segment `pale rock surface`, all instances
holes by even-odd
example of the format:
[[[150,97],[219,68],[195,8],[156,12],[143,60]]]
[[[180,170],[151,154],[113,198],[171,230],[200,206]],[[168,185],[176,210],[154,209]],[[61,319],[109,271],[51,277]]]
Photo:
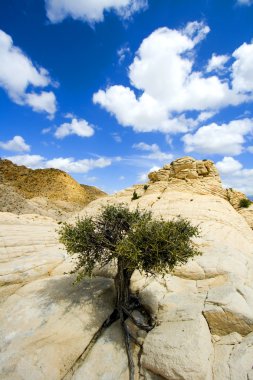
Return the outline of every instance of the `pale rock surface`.
[[[10,213],[0,213],[0,255],[1,267],[0,286],[1,298],[0,319],[1,323],[0,342],[0,377],[4,380],[42,380],[47,379],[58,380],[67,374],[88,345],[94,335],[111,312],[113,307],[114,296],[111,279],[99,278],[82,282],[79,286],[73,287],[74,276],[62,275],[70,270],[73,265],[66,257],[66,253],[59,244],[57,234],[58,225],[53,219],[36,215],[22,215],[18,216]]]
[[[245,218],[245,219],[253,230],[253,204],[252,204],[247,208],[242,208],[237,211]]]
[[[58,225],[53,219],[32,214],[22,215],[18,216],[11,213],[0,213],[0,292],[1,296],[7,295],[24,284],[42,277],[49,276],[54,269],[65,261],[66,253],[59,244],[56,231]]]
[[[211,163],[206,177],[197,170],[198,178],[193,175],[194,171],[188,177],[181,159],[180,165],[174,163],[176,176],[182,170],[182,178],[164,178],[164,171],[161,178],[148,184],[148,189],[144,190],[143,185],[138,185],[122,191],[111,197],[107,197],[91,203],[79,215],[94,215],[100,210],[102,205],[125,203],[131,208],[150,209],[155,217],[170,219],[180,216],[190,219],[193,224],[198,225],[201,231],[201,236],[196,242],[203,255],[195,258],[185,266],[176,268],[173,275],[168,275],[160,279],[147,278],[135,273],[132,279],[132,289],[138,293],[142,302],[157,319],[159,325],[147,335],[144,344],[144,353],[142,363],[144,378],[151,379],[212,379],[237,380],[236,372],[226,368],[221,369],[222,375],[218,375],[217,365],[214,353],[216,345],[212,337],[219,336],[223,338],[232,334],[238,334],[241,338],[236,351],[234,362],[240,363],[240,345],[247,341],[253,330],[253,289],[252,285],[253,273],[253,233],[246,221],[227,200],[226,192],[222,187],[216,170]],[[223,347],[225,357],[229,357],[231,344]],[[244,371],[245,379],[252,374],[248,366]],[[141,198],[131,201],[134,189]],[[196,167],[190,159],[191,171]],[[190,357],[192,351],[199,362]],[[169,166],[163,170],[171,172],[171,167]],[[187,337],[188,344],[183,345]],[[212,375],[214,370],[217,375]]]
[[[64,380],[70,379],[73,380],[81,380],[85,379],[94,380],[117,380],[115,379],[125,380],[129,380],[128,369],[128,363],[124,345],[124,340],[121,328],[119,322],[116,322],[115,324],[108,328],[103,335],[99,339],[82,365],[74,371],[71,377],[67,376]]]
[[[104,197],[89,204],[78,216],[96,215],[103,205],[125,203],[132,209],[138,208],[152,211],[154,217],[175,218],[180,215],[189,219],[201,229],[201,236],[195,241],[203,254],[163,278],[146,277],[135,271],[131,282],[132,290],[139,294],[141,300],[157,320],[157,327],[141,338],[144,343],[140,357],[141,367],[137,367],[136,380],[239,380],[252,380],[253,376],[253,232],[245,220],[229,203],[214,166],[210,161],[198,162],[187,157],[165,167],[161,180],[150,182],[147,191],[139,184],[109,197]],[[1,379],[8,380],[80,379],[127,380],[127,371],[122,336],[117,324],[112,325],[101,337],[86,356],[82,356],[93,336],[113,309],[112,277],[114,272],[113,265],[96,273],[108,277],[85,281],[76,288],[72,287],[72,279],[62,274],[72,265],[57,242],[56,230],[58,226],[52,219],[34,216],[20,217],[4,213],[0,217],[2,273],[2,288],[6,296],[2,304],[0,313],[1,333],[0,341],[2,352],[0,367]],[[134,189],[141,198],[131,201]]]
[[[77,287],[73,287],[73,277],[60,276],[33,281],[15,292],[2,306],[0,314],[1,326],[0,345],[1,353],[0,366],[1,380],[43,380],[47,379],[54,380],[63,378],[75,363],[78,358],[83,352],[98,329],[111,312],[113,304],[112,281],[108,279],[97,278],[93,280],[85,281]]]
[[[143,351],[142,364],[144,368],[157,375],[159,375],[166,379],[171,379],[206,380],[212,379],[212,362],[213,348],[209,331],[208,326],[204,318],[200,314],[200,317],[194,320],[168,322],[164,321],[162,325],[157,327],[150,332],[145,340]]]

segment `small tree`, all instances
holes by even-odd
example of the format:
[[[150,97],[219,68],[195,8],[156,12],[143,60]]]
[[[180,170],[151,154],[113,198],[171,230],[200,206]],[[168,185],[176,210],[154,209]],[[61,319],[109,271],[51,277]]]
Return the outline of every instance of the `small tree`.
[[[240,198],[239,207],[242,208],[248,208],[251,204],[252,202],[247,198],[242,198],[241,200]]]
[[[125,319],[130,318],[139,328],[149,331],[155,326],[150,324],[142,324],[133,317],[132,310],[142,307],[137,298],[131,294],[130,285],[131,276],[136,269],[147,274],[155,275],[160,274],[164,275],[173,269],[177,264],[184,264],[192,257],[200,254],[191,239],[199,235],[198,228],[193,226],[185,219],[181,218],[171,221],[153,220],[150,212],[136,210],[131,212],[125,205],[110,205],[103,208],[100,214],[95,218],[88,217],[77,220],[75,225],[65,223],[60,230],[60,242],[64,244],[70,255],[77,254],[76,265],[72,273],[78,272],[77,281],[81,280],[84,276],[91,276],[96,265],[102,267],[115,260],[117,266],[117,273],[114,280],[116,292],[115,309],[109,318],[103,323],[103,328],[110,326],[115,320],[119,319],[123,328],[127,353],[128,355],[130,380],[134,380],[134,366],[130,346],[130,338],[135,339],[130,333]]]
[[[134,189],[134,191],[131,199],[132,201],[135,200],[139,199],[140,197]]]

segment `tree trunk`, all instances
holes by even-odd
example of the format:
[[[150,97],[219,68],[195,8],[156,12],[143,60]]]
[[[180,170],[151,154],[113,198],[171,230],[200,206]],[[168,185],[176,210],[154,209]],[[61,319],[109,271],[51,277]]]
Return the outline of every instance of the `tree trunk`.
[[[118,258],[117,274],[114,281],[115,282],[116,296],[116,303],[115,307],[118,313],[121,325],[124,332],[124,336],[126,349],[128,358],[129,368],[129,379],[134,380],[134,364],[130,344],[130,335],[125,320],[127,317],[124,310],[128,310],[129,306],[130,296],[130,282],[133,271],[131,271],[125,268],[126,266],[123,258]]]
[[[121,258],[118,258],[117,273],[114,280],[115,284],[116,294],[116,299],[115,310],[118,317],[120,321],[124,334],[125,343],[129,366],[129,380],[134,380],[134,363],[130,344],[131,338],[131,334],[129,330],[126,321],[127,317],[138,327],[148,332],[154,327],[154,325],[144,324],[136,320],[130,311],[136,309],[136,306],[133,302],[133,297],[131,297],[130,286],[130,281],[134,270],[130,270],[126,268],[127,264],[125,260]]]
[[[115,281],[116,297],[116,309],[117,309],[119,313],[119,315],[122,310],[122,307],[126,309],[128,309],[129,305],[130,295],[130,283],[131,277],[133,273],[133,270],[126,269],[125,266],[126,266],[123,259],[119,257],[118,262],[118,267],[117,274],[114,281]]]

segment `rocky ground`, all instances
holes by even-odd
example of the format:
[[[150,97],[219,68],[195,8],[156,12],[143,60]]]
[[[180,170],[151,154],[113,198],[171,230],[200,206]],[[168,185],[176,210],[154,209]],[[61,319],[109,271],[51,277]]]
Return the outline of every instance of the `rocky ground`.
[[[225,196],[215,168],[212,164],[204,175],[197,171],[193,176],[194,168],[201,167],[200,163],[186,159],[174,162],[174,177],[152,177],[147,189],[140,184],[110,197],[105,197],[94,201],[84,208],[78,215],[95,215],[104,203],[126,203],[131,208],[150,209],[155,217],[170,219],[180,215],[187,218],[201,229],[201,236],[196,242],[203,254],[164,278],[147,278],[136,271],[133,276],[131,286],[157,320],[157,326],[146,335],[132,328],[142,347],[135,346],[136,379],[159,380],[253,380],[253,231],[242,215],[238,213]],[[1,328],[0,344],[1,348],[0,371],[2,380],[82,379],[101,380],[128,380],[127,361],[121,331],[117,323],[111,326],[92,347],[88,345],[112,310],[114,297],[112,271],[108,270],[98,271],[97,276],[76,286],[72,286],[73,276],[64,274],[73,266],[62,247],[58,244],[56,231],[59,226],[53,219],[35,215],[14,215],[10,213],[0,213],[1,252],[1,310],[0,314]],[[134,189],[140,198],[131,201]],[[163,170],[172,171],[170,166]]]

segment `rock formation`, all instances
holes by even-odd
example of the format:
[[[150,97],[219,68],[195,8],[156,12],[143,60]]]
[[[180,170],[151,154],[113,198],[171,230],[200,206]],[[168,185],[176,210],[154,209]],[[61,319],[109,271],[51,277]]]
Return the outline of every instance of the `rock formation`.
[[[160,182],[160,183],[167,182],[172,190],[174,188],[183,191],[191,191],[200,194],[211,194],[219,196],[228,201],[247,221],[251,228],[253,228],[253,205],[247,209],[240,207],[240,200],[247,198],[246,195],[231,188],[227,189],[223,188],[219,174],[213,162],[209,160],[196,160],[193,158],[187,156],[174,161],[170,164],[166,165],[160,170],[149,173],[148,177],[151,183]]]
[[[69,174],[57,169],[41,169],[33,170],[23,166],[14,165],[10,160],[0,160],[0,211],[17,213],[21,214],[34,213],[46,216],[50,216],[59,220],[64,219],[69,213],[79,210],[93,200],[106,195],[104,192],[92,186],[82,185],[78,184]]]
[[[219,174],[213,162],[209,160],[196,160],[191,157],[187,156],[180,159],[178,159],[165,166],[161,169],[157,171],[149,173],[148,177],[152,182],[161,181],[170,181],[174,179],[186,180],[207,179],[213,179],[216,181],[221,182]]]
[[[131,208],[150,209],[155,217],[161,216],[165,219],[175,218],[180,215],[189,219],[201,229],[201,236],[195,242],[204,254],[162,278],[145,277],[136,271],[131,279],[132,290],[138,294],[142,302],[157,319],[157,326],[146,335],[130,326],[137,339],[143,346],[141,350],[135,345],[136,379],[157,380],[253,380],[253,232],[245,220],[228,201],[213,163],[204,161],[203,166],[187,158],[168,165],[162,175],[152,173],[148,187],[137,185],[113,195],[97,199],[86,206],[78,215],[95,215],[105,203],[126,203]],[[116,322],[92,345],[92,338],[112,310],[114,295],[111,276],[113,268],[97,271],[97,277],[83,282],[76,287],[72,287],[73,277],[62,274],[72,265],[65,252],[58,244],[55,229],[58,224],[49,218],[1,213],[1,262],[2,300],[0,316],[1,329],[0,344],[1,348],[0,371],[2,380],[59,379],[71,380],[92,379],[128,380],[127,362],[120,328]],[[131,200],[134,189],[140,197],[136,200]],[[190,167],[184,167],[185,160]]]

